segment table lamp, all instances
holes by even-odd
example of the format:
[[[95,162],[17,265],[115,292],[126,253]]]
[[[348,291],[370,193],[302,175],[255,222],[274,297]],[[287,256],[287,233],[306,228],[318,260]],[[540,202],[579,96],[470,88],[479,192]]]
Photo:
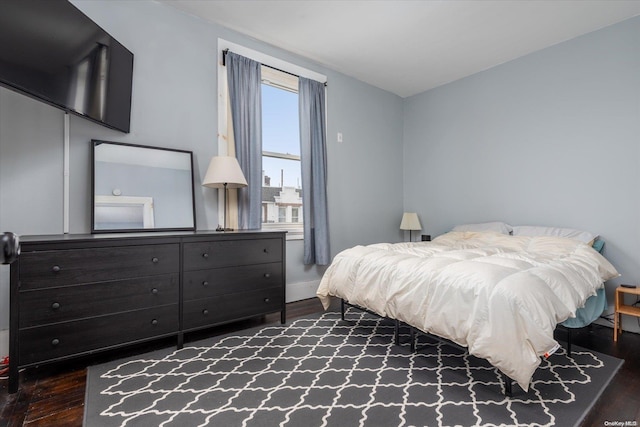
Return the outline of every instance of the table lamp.
[[[228,201],[227,192],[229,188],[240,188],[248,185],[236,158],[229,156],[214,156],[211,160],[204,178],[202,185],[206,187],[215,188],[224,188],[224,226],[222,229],[219,225],[216,231],[233,231],[227,225],[227,205]]]
[[[411,231],[416,230],[421,230],[421,225],[417,215],[417,213],[413,213],[405,212],[403,215],[400,226],[400,230],[410,230],[410,241],[412,241]]]

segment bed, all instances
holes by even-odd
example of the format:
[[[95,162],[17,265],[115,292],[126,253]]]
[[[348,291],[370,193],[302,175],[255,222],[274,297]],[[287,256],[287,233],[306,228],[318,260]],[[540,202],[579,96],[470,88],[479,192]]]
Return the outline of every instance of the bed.
[[[341,298],[348,303],[405,323],[420,330],[449,340],[468,349],[469,353],[487,360],[526,391],[532,376],[542,357],[547,357],[560,347],[552,335],[556,325],[576,317],[576,312],[604,286],[603,282],[619,275],[615,268],[600,254],[586,243],[565,237],[512,235],[490,231],[461,231],[448,232],[430,242],[384,243],[350,248],[338,254],[322,278],[317,293],[326,310],[332,296]]]

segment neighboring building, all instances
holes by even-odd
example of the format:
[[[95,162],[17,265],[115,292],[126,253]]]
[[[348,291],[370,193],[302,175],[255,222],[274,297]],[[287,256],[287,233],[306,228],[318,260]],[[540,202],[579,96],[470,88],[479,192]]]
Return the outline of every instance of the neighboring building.
[[[303,222],[302,213],[302,189],[291,187],[276,187],[262,186],[262,223],[290,223],[294,224]]]

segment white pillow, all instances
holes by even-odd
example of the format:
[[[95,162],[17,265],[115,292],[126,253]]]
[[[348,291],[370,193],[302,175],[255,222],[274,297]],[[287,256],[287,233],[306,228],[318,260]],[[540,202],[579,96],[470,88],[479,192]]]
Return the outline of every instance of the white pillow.
[[[505,234],[510,234],[512,230],[511,226],[503,222],[499,222],[489,222],[473,224],[468,224],[458,225],[453,228],[452,231],[459,232],[469,231],[480,232],[495,232]]]
[[[563,237],[581,241],[590,245],[599,235],[588,232],[569,228],[534,226],[513,226],[513,236],[550,236]]]

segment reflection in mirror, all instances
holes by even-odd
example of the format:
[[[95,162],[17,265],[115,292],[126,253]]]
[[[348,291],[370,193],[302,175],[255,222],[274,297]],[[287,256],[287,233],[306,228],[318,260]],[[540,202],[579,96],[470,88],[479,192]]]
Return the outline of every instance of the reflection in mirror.
[[[107,196],[96,195],[94,204],[95,210],[95,221],[96,229],[107,229],[111,228],[126,229],[153,229],[155,225],[153,207],[153,197],[147,197]]]
[[[92,232],[97,233],[119,231],[182,230],[195,230],[195,222],[192,153],[188,151],[160,148],[93,140],[93,191]]]

